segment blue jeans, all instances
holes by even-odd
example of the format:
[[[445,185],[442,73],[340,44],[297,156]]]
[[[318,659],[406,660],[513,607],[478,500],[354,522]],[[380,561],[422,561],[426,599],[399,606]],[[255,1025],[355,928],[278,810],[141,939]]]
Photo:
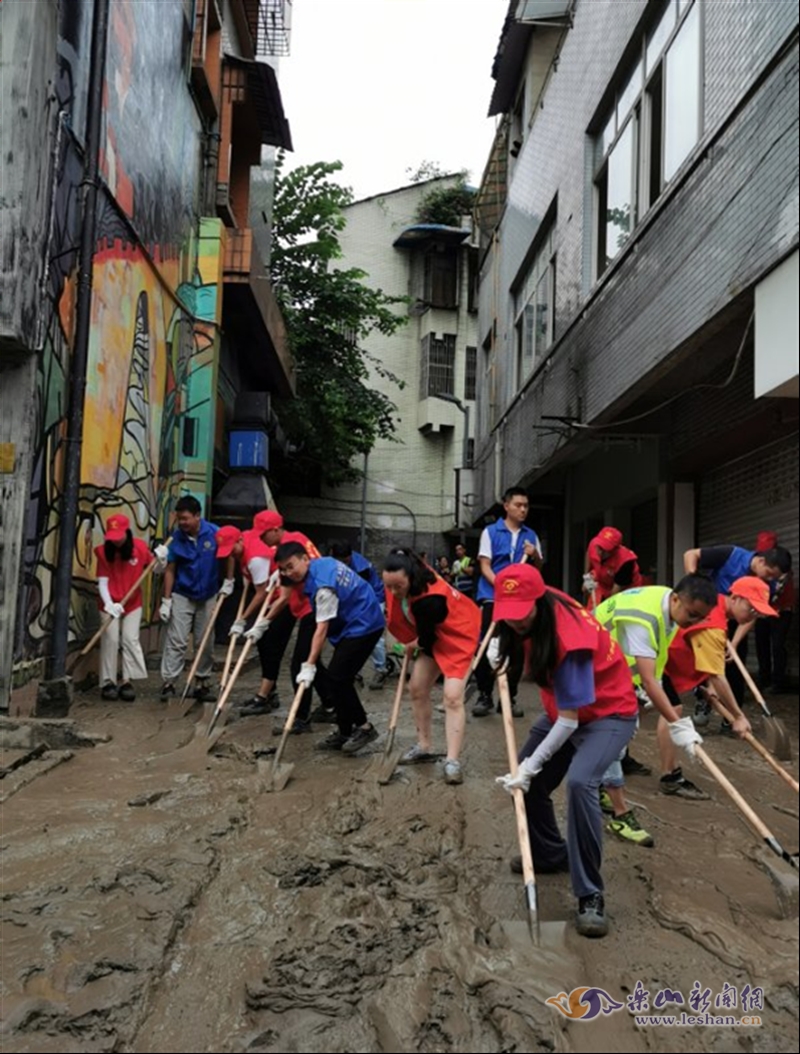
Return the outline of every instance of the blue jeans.
[[[600,868],[602,860],[602,815],[599,802],[598,787],[611,762],[618,759],[635,732],[636,717],[609,716],[580,725],[567,742],[544,766],[541,772],[532,779],[525,801],[534,866],[546,871],[554,870],[568,861],[574,895],[581,898],[604,889]],[[552,721],[543,714],[531,728],[529,737],[519,754],[519,761],[531,755],[552,728]],[[556,821],[551,794],[567,777],[567,841],[563,838]]]

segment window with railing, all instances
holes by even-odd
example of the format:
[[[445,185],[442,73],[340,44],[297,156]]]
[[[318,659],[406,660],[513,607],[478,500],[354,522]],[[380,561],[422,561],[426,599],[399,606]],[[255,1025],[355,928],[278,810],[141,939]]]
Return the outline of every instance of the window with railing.
[[[422,399],[440,394],[455,395],[455,354],[456,336],[452,334],[443,334],[439,340],[434,333],[423,336],[421,343],[421,380],[420,395]]]
[[[465,360],[465,371],[464,398],[466,401],[475,400],[476,396],[477,378],[477,347],[468,346],[466,349]]]
[[[595,140],[596,246],[596,276],[600,276],[621,250],[648,209],[655,203],[700,138],[702,121],[702,97],[701,5],[698,0],[668,0],[648,32],[643,34],[636,55],[614,94],[614,101]]]
[[[517,387],[522,386],[554,339],[556,257],[554,241],[555,216],[546,222],[533,246],[534,254],[528,267],[516,288],[515,301],[517,368]]]

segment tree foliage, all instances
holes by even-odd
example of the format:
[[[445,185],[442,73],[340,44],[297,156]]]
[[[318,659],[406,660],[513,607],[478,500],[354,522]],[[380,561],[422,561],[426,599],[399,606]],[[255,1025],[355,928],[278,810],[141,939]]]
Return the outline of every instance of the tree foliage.
[[[458,179],[455,184],[434,187],[422,198],[417,213],[418,222],[439,224],[456,227],[461,225],[463,216],[471,214],[476,191],[466,185],[466,172],[458,173]]]
[[[403,387],[403,383],[362,347],[363,340],[373,331],[390,336],[408,317],[395,306],[407,303],[406,298],[389,296],[365,283],[367,273],[357,268],[339,269],[334,262],[342,257],[339,235],[346,223],[343,208],[352,201],[352,192],[330,178],[342,169],[341,162],[318,162],[283,173],[280,155],[277,166],[271,275],[275,292],[283,314],[296,367],[297,397],[280,405],[280,419],[297,451],[293,472],[308,480],[333,484],[359,479],[361,471],[351,463],[356,455],[368,453],[378,439],[393,438],[396,428],[396,407],[388,396],[369,385],[371,372]]]

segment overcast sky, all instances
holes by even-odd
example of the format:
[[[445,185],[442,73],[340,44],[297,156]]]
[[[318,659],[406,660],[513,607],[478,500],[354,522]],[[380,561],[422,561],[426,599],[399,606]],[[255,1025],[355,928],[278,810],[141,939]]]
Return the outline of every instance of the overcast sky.
[[[340,182],[353,188],[357,199],[408,184],[407,168],[415,169],[424,161],[436,162],[446,171],[470,170],[472,183],[478,186],[493,139],[494,119],[486,117],[494,84],[491,69],[507,7],[507,0],[294,0],[292,12],[291,55],[280,60],[279,76],[285,112],[290,122],[295,151],[287,157],[291,167],[320,160],[344,162]]]

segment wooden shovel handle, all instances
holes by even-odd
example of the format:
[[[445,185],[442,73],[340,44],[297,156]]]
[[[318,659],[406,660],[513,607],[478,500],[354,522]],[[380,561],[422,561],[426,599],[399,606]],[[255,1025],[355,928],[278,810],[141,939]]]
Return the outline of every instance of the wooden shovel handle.
[[[235,635],[230,637],[224,666],[220,682],[221,688],[224,688],[228,678],[235,648],[237,637]],[[240,620],[245,608],[246,599],[249,588],[249,579],[245,579],[237,611],[236,620]]]
[[[727,654],[735,663],[738,667],[747,685],[754,697],[768,717],[772,715],[760,691],[751,676],[746,666],[737,652],[732,646],[730,641],[726,641],[726,646]]]
[[[742,737],[796,792],[800,792],[800,785],[775,759],[765,746],[751,732],[747,732]],[[711,704],[723,719],[732,725],[735,719],[716,694],[706,689],[705,694]]]
[[[756,832],[764,839],[774,841],[771,832],[745,799],[700,745],[695,745],[695,754],[705,767],[731,799]]]
[[[517,788],[513,794],[518,840],[522,859],[523,879],[526,886],[535,883],[535,875],[523,791]],[[499,672],[497,679],[508,758],[509,770],[512,776],[516,775],[518,767],[516,745],[509,685],[506,672]]]
[[[399,676],[399,682],[396,690],[390,717],[389,732],[392,732],[396,728],[399,716],[405,685],[410,656],[406,649],[403,659]]]
[[[294,723],[306,689],[305,683],[300,683],[297,688],[284,725],[280,741],[278,747],[274,756],[272,768],[273,775],[277,774],[279,763],[283,753],[288,736],[294,726]]]
[[[208,735],[213,727],[222,711],[237,680],[243,665],[252,645],[252,639],[245,638],[244,644],[230,678],[223,690],[209,725]],[[264,617],[272,598],[272,594],[266,596],[259,612],[258,620]]]

